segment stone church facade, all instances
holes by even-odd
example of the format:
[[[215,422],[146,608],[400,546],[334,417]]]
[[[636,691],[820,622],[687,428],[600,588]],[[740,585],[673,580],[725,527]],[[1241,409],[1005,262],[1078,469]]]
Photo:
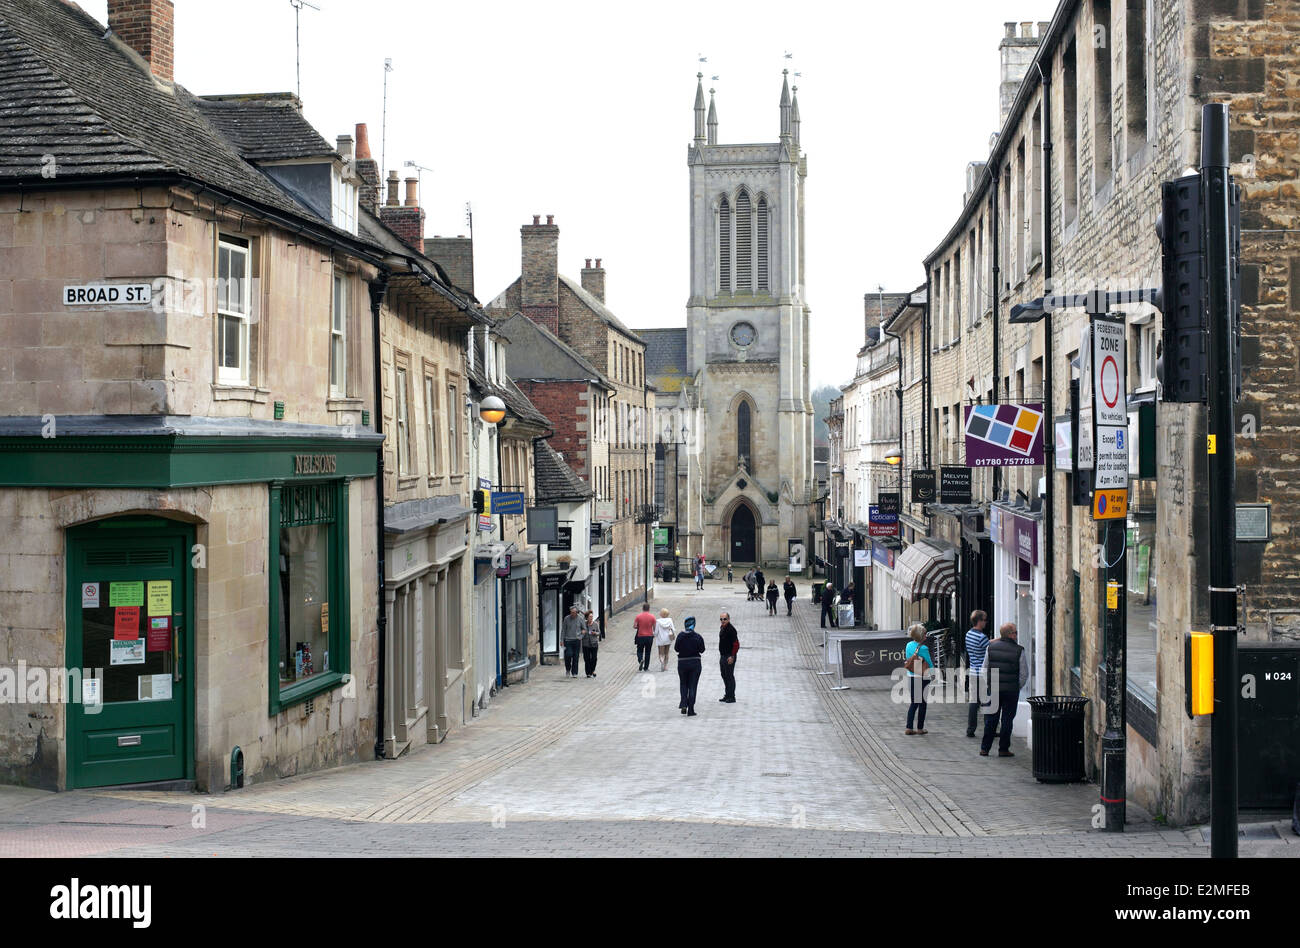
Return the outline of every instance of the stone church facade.
[[[691,285],[687,322],[687,371],[697,395],[690,469],[698,481],[698,526],[705,555],[717,562],[786,564],[791,541],[809,544],[814,419],[809,386],[809,308],[804,299],[803,186],[808,166],[800,150],[798,101],[782,81],[779,142],[762,144],[718,144],[717,113],[712,91],[706,113],[703,87],[697,84],[694,142],[688,148],[691,201]]]

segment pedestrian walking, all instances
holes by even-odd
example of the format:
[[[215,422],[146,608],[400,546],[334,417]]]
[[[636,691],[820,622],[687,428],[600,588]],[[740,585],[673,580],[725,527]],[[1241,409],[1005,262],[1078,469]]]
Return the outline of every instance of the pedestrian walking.
[[[787,616],[792,615],[792,607],[797,595],[796,587],[791,578],[787,576],[783,585],[784,596],[787,607]]]
[[[667,608],[662,608],[656,623],[654,641],[657,647],[661,664],[661,672],[666,670],[669,658],[669,648],[676,634],[674,623]]]
[[[743,579],[747,587],[747,601],[753,601],[755,598],[754,582],[755,583],[754,571],[751,569],[744,574]]]
[[[821,628],[826,628],[828,616],[832,628],[838,627],[835,609],[836,605],[836,595],[832,583],[828,581],[823,588],[821,602],[822,607],[821,616]]]
[[[766,591],[766,597],[768,605],[768,614],[773,615],[777,615],[777,603],[780,597],[780,593],[774,579],[770,581]]]
[[[988,756],[992,746],[995,730],[999,730],[999,757],[1014,757],[1010,749],[1013,722],[1017,709],[1020,691],[1028,681],[1029,675],[1027,658],[1024,648],[1017,644],[1017,629],[1014,623],[1007,622],[999,628],[999,638],[989,643],[982,671],[985,678],[989,680],[988,692],[997,691],[997,703],[991,713],[986,713],[980,752],[980,756]]]
[[[755,567],[755,585],[757,598],[761,601],[763,597],[767,582],[764,574],[761,568]]]
[[[601,628],[592,610],[585,613],[583,634],[581,640],[582,651],[586,675],[589,679],[596,677],[596,669]]]
[[[702,666],[701,655],[707,650],[703,637],[695,631],[695,618],[691,616],[684,619],[684,631],[676,637],[674,648],[678,655],[677,668],[679,676],[680,692],[679,708],[681,713],[688,716],[696,716],[695,703]]]
[[[649,610],[649,602],[645,601],[641,612],[634,618],[634,642],[636,646],[639,670],[648,671],[655,633],[656,618]]]
[[[727,580],[730,585],[734,580],[733,573],[732,564],[728,563],[727,568]]]
[[[925,694],[927,670],[933,669],[933,663],[928,646],[924,644],[927,632],[921,623],[913,623],[908,630],[912,641],[906,645],[904,666],[907,671],[910,703],[907,715],[905,734],[909,735],[929,733],[924,727],[927,707]]]
[[[696,588],[701,590],[704,588],[705,570],[705,562],[702,558],[697,560],[695,576],[696,584]]]
[[[981,673],[990,639],[985,631],[987,624],[987,613],[982,610],[974,610],[970,617],[971,627],[965,635],[965,647],[968,659],[968,689],[972,699],[969,705],[966,737],[976,737],[977,721],[981,704]]]
[[[577,605],[571,605],[568,614],[563,620],[561,629],[564,651],[565,673],[566,677],[577,677],[578,665],[578,659],[584,628],[583,618],[579,615]]]
[[[722,612],[720,618],[720,630],[719,643],[721,676],[724,684],[724,695],[719,701],[726,703],[735,703],[735,663],[739,648],[738,632],[731,623],[728,612]]]

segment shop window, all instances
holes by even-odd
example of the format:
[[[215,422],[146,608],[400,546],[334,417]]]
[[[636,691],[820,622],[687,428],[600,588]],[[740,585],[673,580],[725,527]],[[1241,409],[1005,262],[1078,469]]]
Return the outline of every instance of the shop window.
[[[271,586],[271,713],[342,683],[350,664],[349,603],[346,579],[347,539],[347,487],[342,482],[320,482],[271,488],[270,562],[274,565]]]
[[[528,583],[526,579],[502,581],[502,619],[505,629],[505,640],[507,648],[506,660],[508,668],[526,664],[528,660],[527,646],[529,606]]]

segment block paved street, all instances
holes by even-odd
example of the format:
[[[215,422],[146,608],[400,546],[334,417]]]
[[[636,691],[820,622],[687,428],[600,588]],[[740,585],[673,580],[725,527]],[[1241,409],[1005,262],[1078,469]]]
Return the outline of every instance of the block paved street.
[[[370,762],[209,795],[155,791],[83,790],[58,794],[0,787],[0,856],[534,855],[759,856],[888,855],[1209,856],[1199,828],[1162,828],[1134,806],[1126,833],[1106,833],[1091,828],[1096,784],[1048,785],[1035,782],[1024,741],[1014,741],[1015,758],[977,757],[977,742],[964,736],[966,705],[931,706],[926,736],[904,736],[905,705],[893,703],[888,679],[856,679],[849,690],[833,691],[834,677],[815,674],[824,668],[817,610],[803,581],[793,618],[766,616],[765,604],[746,603],[743,584],[718,581],[697,592],[691,583],[661,584],[654,608],[669,607],[678,623],[693,613],[707,644],[696,719],[679,715],[675,659],[667,672],[636,670],[629,610],[611,618],[595,679],[565,679],[562,664],[535,668],[528,683],[509,688],[473,721],[443,742],[394,761]],[[737,663],[737,704],[722,705],[717,646],[718,613],[729,609],[743,645]],[[1242,856],[1300,856],[1300,839],[1273,826],[1242,842]]]

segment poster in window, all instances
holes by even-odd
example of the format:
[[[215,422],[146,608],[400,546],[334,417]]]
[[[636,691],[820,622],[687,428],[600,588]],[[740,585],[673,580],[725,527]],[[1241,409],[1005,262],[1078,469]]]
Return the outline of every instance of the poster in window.
[[[171,591],[171,580],[162,580],[160,581],[149,581],[147,585],[148,609],[148,616],[167,616],[172,614]]]
[[[147,642],[146,648],[148,652],[167,651],[171,645],[171,617],[150,617],[146,636]]]
[[[145,640],[137,638],[133,640],[111,640],[110,645],[110,666],[142,664],[146,662],[145,647]]]
[[[144,581],[135,581],[133,582],[111,582],[109,594],[110,598],[109,607],[128,606],[144,606]]]
[[[140,606],[119,606],[114,609],[114,640],[133,640],[139,638]]]

